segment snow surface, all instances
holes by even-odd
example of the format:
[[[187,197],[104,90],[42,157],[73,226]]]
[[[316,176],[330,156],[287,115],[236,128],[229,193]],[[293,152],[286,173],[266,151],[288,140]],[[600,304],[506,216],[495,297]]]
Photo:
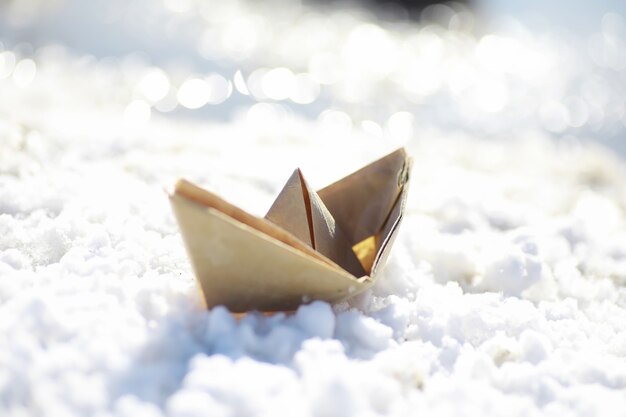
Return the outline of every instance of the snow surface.
[[[319,138],[316,125],[304,120],[292,122],[287,132],[264,137],[245,121],[231,125],[200,124],[188,126],[159,120],[138,134],[126,136],[124,127],[110,114],[86,112],[72,125],[76,113],[61,111],[50,119],[3,108],[0,135],[3,139],[0,190],[0,401],[3,415],[195,416],[272,415],[366,416],[371,415],[620,415],[624,409],[626,381],[626,234],[623,165],[604,151],[587,146],[537,141],[509,143],[437,138],[416,140],[407,144],[415,164],[406,218],[386,271],[372,291],[348,303],[332,306],[320,301],[302,307],[293,315],[264,316],[252,313],[238,320],[221,307],[204,312],[162,185],[177,176],[183,175],[225,194],[252,211],[264,211],[294,163],[306,165],[326,179],[339,176],[389,149],[366,136],[346,139],[328,156],[331,138]],[[13,121],[21,116],[32,118],[26,123]]]
[[[620,416],[626,408],[626,175],[623,161],[591,142],[550,140],[540,129],[517,130],[504,140],[490,140],[440,127],[415,125],[409,136],[390,134],[383,139],[372,131],[290,114],[263,104],[224,123],[185,119],[130,112],[116,90],[130,89],[123,75],[53,47],[38,51],[36,77],[23,86],[17,77],[0,81],[0,416],[377,416],[382,415],[475,416]],[[182,176],[215,191],[254,214],[263,214],[294,167],[300,165],[314,187],[321,187],[403,144],[415,161],[406,216],[386,269],[372,290],[348,302],[335,305],[315,301],[292,314],[232,316],[225,308],[204,309],[163,187]]]

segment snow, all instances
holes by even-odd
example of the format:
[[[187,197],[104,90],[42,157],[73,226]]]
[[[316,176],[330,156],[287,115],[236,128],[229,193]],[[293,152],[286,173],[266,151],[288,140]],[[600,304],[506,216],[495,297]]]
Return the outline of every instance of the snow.
[[[204,312],[162,185],[181,174],[219,189],[222,183],[243,194],[257,185],[268,202],[285,178],[273,174],[300,159],[340,174],[343,168],[317,161],[327,149],[315,139],[315,127],[305,120],[296,121],[297,136],[276,136],[273,144],[254,137],[254,129],[225,147],[222,142],[177,135],[181,125],[158,119],[158,127],[136,136],[125,152],[119,152],[114,116],[92,114],[101,128],[112,132],[108,139],[93,138],[87,129],[81,141],[58,136],[46,120],[38,120],[37,136],[44,149],[37,156],[20,146],[3,145],[4,159],[30,162],[34,168],[26,174],[3,169],[1,193],[0,276],[0,395],[3,414],[192,416],[207,415],[404,415],[409,414],[618,415],[625,401],[626,375],[626,298],[622,260],[624,251],[623,168],[620,161],[591,145],[557,145],[551,142],[482,142],[478,140],[417,140],[407,144],[415,164],[407,214],[386,271],[373,291],[334,307],[319,301],[301,307],[295,314],[264,316],[254,312],[238,319],[221,307]],[[231,127],[206,123],[188,128],[204,138]],[[264,155],[243,169],[233,150],[245,144],[245,153]],[[3,111],[3,137],[20,128],[12,120],[21,110]],[[386,151],[372,142],[372,149],[350,157],[364,164],[372,154]],[[467,157],[485,151],[494,156],[487,161]],[[239,203],[264,210],[252,196]],[[267,156],[273,153],[284,155],[284,162]],[[25,133],[16,143],[29,143]],[[600,185],[588,186],[590,175]],[[271,163],[282,168],[264,170]]]
[[[394,112],[395,128],[370,120],[359,121],[359,112],[337,102],[313,117],[266,102],[246,105],[226,121],[170,115],[133,93],[148,74],[164,74],[149,65],[134,65],[130,73],[56,46],[39,49],[33,58],[37,73],[32,80],[1,78],[0,123],[0,416],[358,416],[405,415],[618,416],[626,409],[626,172],[622,158],[579,135],[555,138],[550,127],[506,121],[519,108],[509,102],[501,115],[483,114],[467,129],[456,129],[444,122],[414,123],[410,113]],[[372,290],[337,305],[314,301],[291,313],[233,315],[223,308],[204,309],[164,188],[181,176],[197,182],[255,214],[263,214],[294,167],[301,166],[316,189],[401,145],[405,146],[415,162],[405,218],[388,263]],[[355,20],[350,42],[373,38],[381,48],[402,43],[377,26]],[[431,46],[457,42],[430,34],[420,40]],[[391,69],[382,65],[372,68],[376,80]],[[484,120],[495,119],[510,130],[503,133]],[[325,91],[350,93],[347,84]]]

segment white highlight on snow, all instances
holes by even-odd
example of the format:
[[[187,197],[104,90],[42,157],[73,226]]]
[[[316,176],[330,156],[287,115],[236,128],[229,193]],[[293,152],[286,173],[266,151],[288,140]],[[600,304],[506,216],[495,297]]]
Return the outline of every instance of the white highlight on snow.
[[[266,99],[267,97],[266,93],[263,88],[263,80],[265,76],[269,71],[267,68],[259,68],[250,73],[247,79],[247,87],[252,96],[258,99]]]
[[[190,11],[194,5],[194,2],[191,0],[162,0],[165,7],[173,12],[182,14]]]
[[[242,70],[237,70],[233,78],[234,86],[236,90],[240,93],[244,95],[250,95],[250,93],[247,87],[245,80],[241,71]]]
[[[411,113],[402,111],[404,112],[398,112],[389,117],[386,123],[386,128],[389,134],[389,139],[398,145],[402,145],[407,142],[412,138],[414,130],[414,117]]]
[[[320,87],[313,77],[306,73],[305,73],[295,75],[295,85],[290,95],[290,99],[294,102],[300,104],[309,104],[315,101],[318,97],[320,93]]]
[[[37,72],[37,68],[35,62],[31,59],[27,58],[19,61],[15,66],[13,70],[12,78],[15,85],[22,88],[26,87],[32,83],[35,77]]]
[[[185,81],[180,87],[177,94],[178,102],[184,107],[191,109],[196,109],[202,107],[208,103],[210,99],[211,89],[210,85],[205,79],[193,78]]]
[[[170,82],[166,73],[162,70],[158,68],[153,68],[143,76],[139,84],[139,88],[141,92],[149,101],[154,103],[159,101],[166,97],[170,89]]]
[[[4,51],[0,53],[0,80],[9,77],[13,71],[15,64],[16,59],[15,54],[11,51]]]
[[[296,86],[296,79],[292,71],[286,68],[275,68],[264,74],[261,81],[261,88],[265,96],[271,99],[279,101],[289,98],[294,93]]]
[[[211,104],[216,105],[221,103],[228,99],[231,95],[233,91],[233,87],[232,83],[220,74],[211,74],[205,79],[209,87],[209,92],[207,101]]]
[[[134,100],[126,106],[124,113],[125,119],[133,123],[142,124],[148,122],[151,116],[151,109],[149,104],[142,100]]]

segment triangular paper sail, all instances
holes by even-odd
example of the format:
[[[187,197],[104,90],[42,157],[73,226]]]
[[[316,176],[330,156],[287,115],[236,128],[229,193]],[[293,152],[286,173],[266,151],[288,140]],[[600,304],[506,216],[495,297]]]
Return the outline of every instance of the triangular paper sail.
[[[265,217],[268,220],[288,231],[320,253],[327,257],[352,274],[359,277],[365,275],[365,272],[343,232],[317,194],[309,185],[304,178],[301,171],[297,168],[290,178]]]
[[[287,182],[275,200],[272,206],[264,218],[288,231],[303,242],[315,249],[315,246],[312,237],[310,214],[310,207],[308,191],[304,189],[303,179],[299,169],[296,169]]]
[[[312,191],[297,169],[268,213],[267,219],[255,217],[211,193],[184,180],[179,180],[170,198],[196,276],[202,289],[207,306],[224,305],[233,311],[242,312],[251,310],[270,311],[295,309],[301,303],[316,299],[336,302],[353,296],[370,287],[383,264],[398,230],[407,195],[410,161],[403,150],[399,150],[316,193]]]

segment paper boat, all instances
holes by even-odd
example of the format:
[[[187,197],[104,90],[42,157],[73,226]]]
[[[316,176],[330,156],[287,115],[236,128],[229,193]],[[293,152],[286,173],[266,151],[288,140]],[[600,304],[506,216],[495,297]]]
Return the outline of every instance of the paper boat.
[[[313,300],[336,302],[349,298],[369,288],[386,260],[401,221],[408,191],[410,160],[403,149],[399,149],[317,192],[311,190],[299,169],[295,171],[264,218],[254,216],[227,202],[216,195],[185,180],[179,180],[169,197],[193,268],[208,307],[224,305],[234,312],[295,310],[300,304]]]

